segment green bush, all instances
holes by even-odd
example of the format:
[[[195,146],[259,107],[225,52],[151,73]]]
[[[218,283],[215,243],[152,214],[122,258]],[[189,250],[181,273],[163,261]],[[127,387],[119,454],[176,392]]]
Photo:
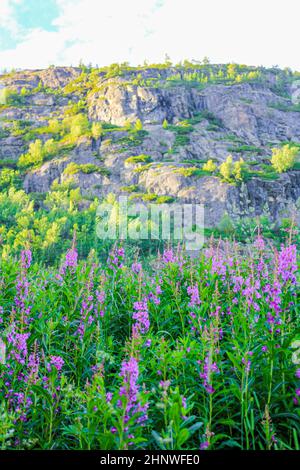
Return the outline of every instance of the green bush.
[[[0,190],[2,190],[10,187],[14,187],[18,189],[19,189],[21,185],[21,181],[19,176],[20,174],[19,172],[9,168],[5,168],[1,170],[0,171]]]
[[[34,142],[30,143],[28,153],[26,154],[21,155],[19,159],[19,166],[22,167],[27,167],[33,165],[35,166],[40,164],[43,162],[44,154],[43,145],[42,140],[38,139]]]
[[[223,180],[229,183],[242,181],[244,179],[247,169],[246,165],[243,159],[241,157],[239,161],[238,161],[234,163],[231,155],[229,155],[226,160],[226,161],[221,164],[219,168],[220,175]]]
[[[217,165],[214,163],[212,159],[209,160],[204,164],[202,169],[205,171],[212,173],[217,169]]]
[[[171,196],[164,195],[162,196],[157,196],[156,201],[154,201],[158,204],[160,204],[171,203],[175,201],[175,198]]]
[[[128,164],[129,164],[148,163],[152,161],[151,156],[143,154],[136,156],[134,156],[130,157],[125,160],[125,163]]]
[[[296,157],[299,153],[299,148],[295,147],[290,147],[289,145],[285,145],[281,148],[273,148],[272,153],[271,162],[274,169],[279,173],[285,172],[293,167],[295,163]]]
[[[68,165],[64,170],[63,174],[69,176],[75,175],[76,174],[80,172],[87,174],[95,173],[99,173],[103,175],[108,175],[109,171],[105,168],[92,164],[78,164],[74,162],[72,162],[68,164]]]
[[[84,114],[77,114],[77,115],[64,118],[62,123],[64,131],[71,134],[69,135],[75,139],[82,136],[88,134],[90,126],[87,116]]]
[[[120,188],[121,190],[122,191],[130,193],[137,192],[139,190],[139,186],[137,185],[132,185],[128,186],[124,186]]]

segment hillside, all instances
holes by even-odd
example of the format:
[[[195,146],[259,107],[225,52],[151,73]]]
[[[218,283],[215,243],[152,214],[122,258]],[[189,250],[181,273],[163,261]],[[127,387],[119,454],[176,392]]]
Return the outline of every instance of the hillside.
[[[276,173],[270,163],[272,148],[279,148],[286,144],[300,146],[300,108],[293,99],[298,91],[297,75],[288,70],[257,68],[234,65],[185,65],[174,67],[169,64],[136,68],[114,65],[101,69],[54,67],[44,70],[14,72],[0,77],[1,102],[0,109],[0,168],[11,168],[5,180],[18,178],[19,184],[40,205],[45,204],[47,193],[80,186],[80,204],[85,208],[94,197],[101,198],[110,194],[128,194],[132,200],[164,202],[199,202],[205,204],[207,226],[216,226],[227,212],[231,218],[266,215],[272,220],[279,220],[295,214],[299,217],[300,178],[299,165],[282,174]],[[243,159],[241,176],[220,177],[218,169],[230,153],[234,162]],[[207,171],[204,165],[209,160],[213,160],[213,171]]]

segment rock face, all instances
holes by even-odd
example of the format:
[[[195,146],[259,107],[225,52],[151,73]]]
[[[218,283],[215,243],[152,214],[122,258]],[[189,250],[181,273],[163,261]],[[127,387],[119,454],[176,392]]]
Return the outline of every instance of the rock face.
[[[30,141],[12,131],[12,121],[30,123],[29,130],[45,126],[53,117],[60,121],[70,113],[70,107],[81,104],[78,112],[85,113],[91,122],[100,122],[106,130],[99,139],[92,138],[90,134],[78,140],[74,148],[60,156],[56,156],[39,167],[28,171],[24,177],[24,187],[27,192],[49,192],[54,181],[64,183],[69,179],[64,170],[72,162],[81,165],[91,164],[100,169],[87,174],[79,169],[73,176],[73,183],[81,188],[82,196],[103,198],[110,193],[127,194],[137,200],[145,195],[173,197],[175,202],[205,204],[206,225],[217,225],[226,212],[233,218],[266,215],[275,220],[294,215],[299,222],[300,172],[296,170],[287,172],[276,179],[254,176],[241,184],[235,185],[222,182],[220,178],[201,171],[203,162],[213,158],[218,166],[231,153],[235,161],[241,157],[250,164],[249,169],[258,170],[270,160],[271,148],[286,142],[300,144],[300,114],[295,107],[292,98],[299,89],[282,71],[265,71],[263,80],[251,80],[201,85],[188,81],[182,71],[173,68],[133,70],[111,77],[102,70],[89,76],[78,68],[64,67],[45,70],[27,71],[0,77],[0,87],[8,87],[19,92],[25,87],[27,91],[21,105],[0,106],[0,160],[17,160],[22,153],[26,152]],[[131,128],[139,119],[144,129],[134,132]],[[38,137],[44,141],[52,137],[41,132]],[[278,92],[279,78],[283,84]],[[129,157],[139,157],[134,161]]]
[[[127,85],[125,80],[120,79],[103,83],[101,92],[97,92],[89,97],[89,118],[96,120],[110,122],[117,125],[124,125],[128,120],[133,122],[140,118],[145,124],[162,123],[165,118],[170,122],[180,119],[189,118],[204,108],[204,97],[192,89],[182,87],[178,87],[171,90],[157,89],[158,88],[146,89],[139,86]]]
[[[278,110],[273,106],[285,106],[291,105],[291,101],[277,95],[267,87],[248,83],[230,86],[217,85],[201,90],[180,86],[173,87],[169,89],[158,88],[146,89],[139,86],[128,85],[125,79],[114,79],[103,83],[101,91],[91,94],[88,101],[89,119],[107,122],[122,126],[128,121],[134,122],[140,118],[146,125],[161,123],[166,119],[170,123],[189,118],[202,111],[207,111],[211,113],[221,121],[226,129],[256,145],[264,145],[269,142],[279,142],[285,140],[300,139],[300,121],[298,112],[287,112]]]

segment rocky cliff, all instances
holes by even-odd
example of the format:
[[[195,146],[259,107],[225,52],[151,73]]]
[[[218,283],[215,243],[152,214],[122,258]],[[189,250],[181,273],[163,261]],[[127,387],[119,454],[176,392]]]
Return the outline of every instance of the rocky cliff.
[[[29,144],[39,139],[44,143],[51,139],[57,142],[57,152],[37,163],[20,169],[25,192],[48,193],[55,184],[65,184],[72,179],[72,184],[80,187],[83,198],[103,197],[110,193],[128,194],[133,200],[179,202],[196,202],[205,204],[206,225],[216,225],[226,212],[232,217],[256,216],[266,214],[275,220],[294,215],[299,218],[300,176],[299,166],[281,175],[275,175],[270,166],[271,149],[285,144],[300,145],[300,112],[293,98],[300,87],[294,74],[276,69],[256,69],[232,65],[228,66],[174,67],[113,68],[102,70],[84,70],[77,68],[50,68],[46,70],[15,72],[0,77],[0,86],[3,95],[0,107],[0,153],[1,167],[16,167],[20,155],[28,152]],[[225,160],[230,153],[234,161],[242,158],[248,165],[247,177],[237,182],[225,182],[215,173],[203,172],[203,164],[211,158],[217,166]],[[90,128],[66,130],[67,119],[81,115],[88,118]],[[96,131],[91,130],[93,122],[102,124]],[[52,129],[54,120],[58,129]],[[69,172],[70,163],[75,164]]]

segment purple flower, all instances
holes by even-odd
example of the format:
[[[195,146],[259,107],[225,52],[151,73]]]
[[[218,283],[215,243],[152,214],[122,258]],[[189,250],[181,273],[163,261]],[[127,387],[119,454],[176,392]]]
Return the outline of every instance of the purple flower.
[[[263,251],[265,247],[265,243],[262,237],[260,236],[262,235],[258,235],[258,236],[255,241],[254,244],[254,245],[258,250]]]
[[[106,295],[104,291],[98,292],[100,291],[96,290],[96,297],[99,303],[99,304],[103,304],[105,300]]]
[[[108,260],[108,267],[115,272],[123,267],[125,252],[123,248],[121,247],[114,247],[112,251],[110,252]]]
[[[209,446],[209,442],[207,441],[205,441],[201,443],[200,446],[200,450],[204,450],[208,448]]]
[[[145,333],[149,330],[150,324],[148,312],[148,306],[147,299],[143,299],[142,301],[134,303],[134,308],[135,312],[133,314],[133,319],[137,321],[136,322],[132,327],[133,331],[133,336],[136,337],[141,333]]]
[[[7,337],[8,343],[12,345],[13,349],[11,350],[11,354],[19,364],[25,364],[25,360],[27,356],[27,340],[30,336],[30,333],[16,333],[14,327],[13,330],[9,333]]]
[[[170,380],[165,380],[167,381],[161,381],[159,382],[159,386],[165,390],[167,390],[169,387],[171,383]]]
[[[145,422],[148,418],[147,414],[148,404],[142,405],[138,400],[139,387],[137,381],[138,383],[139,372],[137,359],[131,356],[128,362],[124,361],[122,363],[120,375],[123,379],[123,383],[120,389],[119,394],[126,397],[126,406],[125,411],[124,422],[127,423],[132,416],[137,415],[136,423],[140,424]]]
[[[175,255],[174,254],[172,249],[166,249],[168,250],[164,250],[162,259],[165,264],[171,263],[175,263],[177,260]]]
[[[59,356],[51,356],[50,359],[50,364],[54,366],[55,367],[57,371],[61,371],[64,364],[64,360]]]
[[[207,392],[207,393],[211,394],[215,391],[211,384],[212,380],[213,373],[219,373],[219,370],[217,365],[216,362],[212,362],[212,359],[210,353],[208,353],[204,360],[203,367],[203,371],[199,373],[201,379],[203,379],[203,383],[204,387]]]
[[[60,273],[61,274],[64,276],[67,270],[68,269],[73,270],[77,267],[78,255],[77,250],[74,248],[72,248],[68,250],[65,256],[65,260],[61,268]]]
[[[286,247],[282,246],[278,256],[278,266],[277,270],[279,275],[285,285],[289,280],[293,285],[296,281],[296,277],[295,273],[297,272],[297,262],[296,245],[291,245]]]
[[[187,292],[190,296],[190,301],[188,305],[191,307],[193,307],[200,304],[199,291],[198,284],[193,285],[195,286],[188,286],[187,291]]]
[[[32,259],[32,254],[30,250],[22,250],[21,253],[21,265],[23,269],[27,269],[30,267]]]
[[[134,262],[136,263],[133,263],[131,267],[132,271],[136,274],[140,273],[142,271],[142,267],[141,263],[140,263]]]

